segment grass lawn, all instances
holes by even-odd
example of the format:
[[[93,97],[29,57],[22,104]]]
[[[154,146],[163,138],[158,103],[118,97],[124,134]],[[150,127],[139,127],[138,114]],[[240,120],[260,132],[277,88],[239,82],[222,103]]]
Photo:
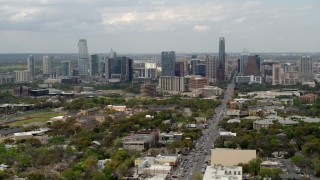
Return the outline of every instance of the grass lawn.
[[[45,122],[49,120],[51,118],[57,116],[64,115],[60,113],[56,113],[51,111],[39,111],[37,112],[29,112],[16,116],[9,116],[9,118],[20,119],[21,119],[20,121],[12,122],[13,123],[9,123],[6,125],[13,126],[17,126],[24,125],[29,123],[40,122]],[[1,118],[1,120],[4,120],[4,118]]]

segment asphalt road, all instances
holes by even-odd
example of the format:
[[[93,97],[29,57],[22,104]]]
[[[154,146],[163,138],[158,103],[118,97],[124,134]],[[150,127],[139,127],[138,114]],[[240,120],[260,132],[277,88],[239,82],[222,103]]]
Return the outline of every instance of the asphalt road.
[[[213,145],[215,140],[218,138],[218,124],[219,120],[225,116],[226,108],[226,104],[230,99],[233,93],[234,89],[234,79],[233,82],[228,85],[227,89],[224,94],[224,98],[221,105],[216,108],[214,113],[213,118],[208,121],[208,128],[203,136],[196,141],[196,148],[192,150],[192,151],[189,155],[182,158],[182,162],[173,174],[179,178],[177,179],[190,180],[194,179],[194,175],[198,172],[205,171],[206,165],[205,161],[211,158],[211,151],[214,147]]]

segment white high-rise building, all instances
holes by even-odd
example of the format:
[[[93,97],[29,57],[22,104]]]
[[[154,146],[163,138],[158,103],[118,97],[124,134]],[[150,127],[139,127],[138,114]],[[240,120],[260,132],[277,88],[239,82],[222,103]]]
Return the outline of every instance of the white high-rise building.
[[[79,75],[87,75],[88,73],[89,56],[88,51],[87,43],[86,39],[80,39],[78,43],[79,53],[78,63],[79,71]]]
[[[43,56],[43,74],[53,75],[52,74],[54,73],[53,60],[54,57],[52,56]]]
[[[313,60],[311,56],[302,56],[300,59],[300,64],[299,68],[301,80],[301,82],[312,82],[314,77],[313,72]]]

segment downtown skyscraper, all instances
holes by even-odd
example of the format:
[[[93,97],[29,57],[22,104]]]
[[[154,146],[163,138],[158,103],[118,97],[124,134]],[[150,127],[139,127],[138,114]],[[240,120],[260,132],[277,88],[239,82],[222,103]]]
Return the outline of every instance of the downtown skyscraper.
[[[62,61],[61,64],[61,76],[66,77],[70,76],[70,61]]]
[[[219,55],[218,62],[217,77],[217,81],[219,82],[223,82],[225,79],[225,41],[224,37],[220,37],[219,40]]]
[[[175,76],[175,64],[176,60],[175,53],[174,51],[164,51],[166,52],[162,52],[161,57],[162,76]]]
[[[206,56],[205,60],[206,64],[206,69],[205,73],[206,71],[206,76],[209,82],[215,83],[217,80],[217,67],[219,62],[218,61],[216,57],[212,56]]]
[[[35,76],[35,63],[34,56],[30,55],[28,58],[28,71],[30,72],[30,76],[31,80],[33,80]]]
[[[43,74],[50,75],[54,74],[53,59],[55,58],[52,56],[43,56]]]
[[[88,69],[89,57],[87,43],[86,39],[80,39],[78,43],[79,54],[78,61],[79,74],[80,76],[87,75],[88,73]]]
[[[301,78],[301,82],[312,82],[314,77],[313,70],[313,60],[311,56],[303,56],[300,58],[299,65],[300,63],[299,69]]]
[[[249,51],[248,53],[247,49],[244,49],[244,50],[241,54],[238,67],[238,71],[239,75],[245,75],[245,67],[248,61],[249,55]]]
[[[105,58],[104,64],[105,70],[104,69],[105,78],[106,82],[123,82],[132,81],[133,75],[133,61],[131,58],[123,56],[124,57]]]
[[[99,72],[99,58],[97,54],[92,54],[91,56],[90,54],[89,64],[89,68],[90,76],[97,76]]]

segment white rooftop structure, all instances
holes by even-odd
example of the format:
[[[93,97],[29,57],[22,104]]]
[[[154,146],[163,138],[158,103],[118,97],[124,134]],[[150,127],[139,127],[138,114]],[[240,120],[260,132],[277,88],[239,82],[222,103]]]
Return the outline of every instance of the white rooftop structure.
[[[242,167],[240,166],[207,166],[206,170],[203,177],[203,180],[242,180]]]
[[[234,136],[235,138],[236,134],[237,133],[227,132],[220,132],[219,135],[222,136]]]
[[[146,178],[146,180],[165,180],[167,178],[167,174],[158,174],[154,175],[151,177]]]
[[[246,116],[248,117],[244,117],[244,119],[253,120],[262,119],[258,116]]]
[[[273,115],[268,115],[270,116],[266,116],[265,119],[268,120],[276,120],[281,121],[279,120],[284,120],[284,118],[279,116]]]
[[[49,128],[40,128],[40,129],[36,131],[22,132],[18,133],[14,133],[14,136],[31,136],[39,134],[44,133],[50,130]]]
[[[241,123],[241,120],[237,119],[231,119],[226,122],[228,123]]]
[[[295,120],[299,120],[303,121],[307,123],[316,123],[320,122],[320,118],[315,118],[303,116],[293,115],[294,116],[290,116],[285,119]]]
[[[277,121],[281,124],[284,125],[292,125],[300,123],[296,121],[294,121],[286,118],[282,120]]]

